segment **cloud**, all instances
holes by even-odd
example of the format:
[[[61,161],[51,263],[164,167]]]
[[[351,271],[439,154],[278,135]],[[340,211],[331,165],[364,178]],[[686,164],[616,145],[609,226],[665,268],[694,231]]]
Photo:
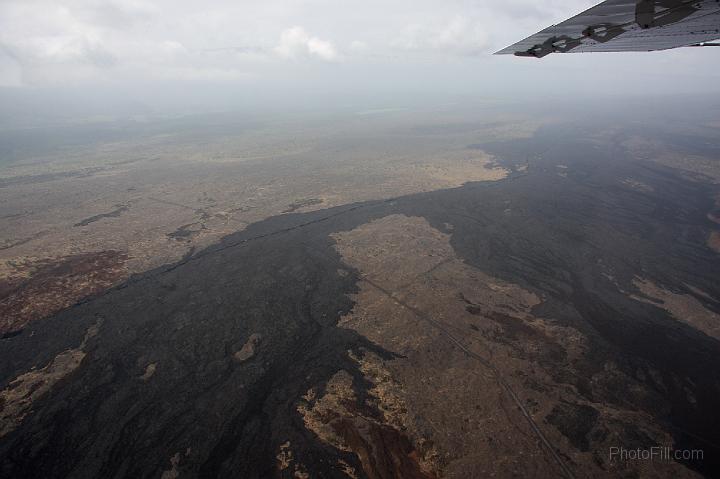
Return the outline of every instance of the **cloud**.
[[[482,75],[480,83],[506,90],[509,83],[522,84],[527,74],[554,79],[552,84],[567,83],[567,77],[592,69],[598,61],[632,72],[642,70],[646,76],[658,75],[660,81],[669,74],[663,58],[684,58],[697,78],[717,77],[713,49],[696,49],[656,55],[569,55],[554,57],[536,63],[503,57],[492,57],[488,54],[579,12],[597,0],[547,0],[540,4],[532,0],[445,0],[398,0],[391,2],[384,0],[266,0],[260,3],[247,0],[209,0],[203,3],[190,0],[0,0],[0,85],[41,86],[123,87],[130,85],[139,90],[148,85],[195,81],[210,85],[250,85],[243,91],[272,87],[285,92],[301,80],[314,87],[320,84],[333,88],[368,88],[371,83],[384,90],[395,84],[401,90],[414,83],[425,89],[429,77],[473,86],[472,75]],[[326,68],[327,64],[341,63],[341,67]],[[574,64],[576,70],[570,75],[566,70]]]
[[[448,21],[438,24],[414,24],[403,29],[398,37],[390,42],[393,47],[408,51],[425,52],[460,55],[476,55],[487,51],[488,36],[485,30],[478,24],[460,16],[456,16]]]
[[[132,0],[106,0],[101,2],[86,3],[83,8],[78,8],[76,12],[79,19],[88,23],[94,24],[116,29],[121,29],[131,27],[146,22],[151,22],[156,20],[161,15],[161,11],[158,6],[146,1]]]
[[[489,38],[500,47],[546,25],[517,26],[517,19],[524,15],[541,15],[531,0],[494,0],[484,3],[450,0],[442,4],[428,0],[401,0],[389,3],[379,0],[356,0],[349,3],[326,0],[246,2],[234,0],[210,0],[202,5],[190,0],[0,0],[0,41],[7,52],[2,67],[7,71],[5,83],[21,81],[28,85],[133,81],[139,83],[155,78],[192,77],[225,79],[249,73],[259,78],[291,67],[286,60],[308,63],[319,69],[321,63],[342,61],[347,65],[370,63],[385,64],[426,59],[473,56],[490,51]],[[560,10],[566,0],[548,0],[550,5],[543,4],[542,12]]]
[[[287,29],[282,32],[280,39],[280,43],[274,48],[274,52],[280,57],[289,59],[308,58],[314,57],[326,61],[335,61],[339,59],[338,53],[333,44],[310,35],[301,27],[296,26]]]
[[[22,69],[16,58],[0,43],[0,87],[15,87],[22,86],[23,82],[22,77]]]
[[[350,43],[350,50],[357,53],[362,53],[368,51],[369,47],[367,43],[363,41],[355,40]]]

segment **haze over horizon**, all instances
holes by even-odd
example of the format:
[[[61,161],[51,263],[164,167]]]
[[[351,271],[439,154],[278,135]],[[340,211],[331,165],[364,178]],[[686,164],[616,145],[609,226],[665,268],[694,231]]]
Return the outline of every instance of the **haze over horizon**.
[[[42,121],[45,117],[121,116],[254,109],[388,107],[427,102],[494,100],[533,101],[546,98],[583,101],[612,96],[667,96],[720,93],[719,49],[689,48],[643,54],[584,54],[552,55],[541,60],[491,55],[494,51],[588,8],[598,2],[555,0],[539,4],[525,0],[480,2],[460,1],[332,2],[328,0],[248,2],[213,1],[200,4],[186,1],[143,0],[123,1],[74,0],[7,0],[0,5],[0,100],[5,106],[4,122]]]

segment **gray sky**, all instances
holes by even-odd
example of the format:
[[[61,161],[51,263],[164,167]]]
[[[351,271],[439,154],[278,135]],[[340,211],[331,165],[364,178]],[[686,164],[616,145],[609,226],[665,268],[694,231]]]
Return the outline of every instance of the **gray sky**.
[[[52,96],[83,92],[100,97],[116,92],[128,101],[185,102],[215,108],[227,97],[283,102],[302,97],[311,102],[374,97],[389,101],[396,95],[473,95],[479,97],[525,98],[563,96],[586,97],[629,94],[679,94],[692,89],[720,93],[720,49],[680,49],[668,52],[619,54],[612,53],[552,55],[541,60],[489,55],[494,51],[579,12],[598,2],[581,0],[490,0],[480,1],[458,0],[265,0],[261,1],[227,0],[1,0],[0,5],[0,85],[4,93],[0,101],[8,101],[8,87],[19,97],[30,91]]]

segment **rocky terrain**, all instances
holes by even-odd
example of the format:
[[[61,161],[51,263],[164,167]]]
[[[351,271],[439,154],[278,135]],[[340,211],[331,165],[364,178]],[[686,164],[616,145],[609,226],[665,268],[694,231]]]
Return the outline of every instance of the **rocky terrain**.
[[[90,297],[73,306],[60,302],[6,329],[0,364],[0,474],[9,477],[363,477],[714,477],[720,469],[717,400],[720,396],[719,287],[720,256],[707,243],[719,228],[713,220],[720,188],[713,178],[684,163],[676,167],[641,156],[622,142],[643,132],[603,130],[596,125],[546,124],[531,136],[490,139],[456,126],[436,134],[457,140],[477,139],[455,147],[462,169],[477,158],[492,158],[489,178],[443,173],[444,186],[422,188],[332,204],[315,202],[322,190],[277,200],[279,210],[201,248],[186,251],[172,262],[121,280],[119,276],[91,276]],[[657,446],[704,450],[702,461],[612,461],[610,447],[646,448]],[[35,269],[6,289],[6,297],[21,298],[18,287],[34,294],[33,278],[42,273],[40,284],[57,284],[52,267]],[[82,228],[127,218],[133,208],[78,215],[72,224],[104,214]],[[23,302],[14,298],[5,307],[15,315]],[[417,134],[432,138],[438,127],[424,126]],[[118,271],[110,254],[108,271]]]
[[[361,201],[458,186],[467,181],[498,180],[508,173],[495,165],[493,157],[481,151],[464,148],[470,137],[504,138],[528,135],[538,122],[519,117],[501,122],[478,119],[455,134],[432,134],[432,127],[407,126],[405,117],[367,120],[367,116],[353,115],[328,127],[327,122],[286,120],[257,124],[232,118],[221,118],[221,127],[203,118],[190,125],[192,135],[180,128],[122,141],[94,143],[81,127],[74,133],[82,146],[39,150],[31,143],[26,154],[0,168],[0,313],[0,334],[13,334],[35,318],[46,316],[133,275],[179,259],[251,224],[274,215],[325,208]],[[26,297],[35,297],[40,283],[46,300],[27,302]]]

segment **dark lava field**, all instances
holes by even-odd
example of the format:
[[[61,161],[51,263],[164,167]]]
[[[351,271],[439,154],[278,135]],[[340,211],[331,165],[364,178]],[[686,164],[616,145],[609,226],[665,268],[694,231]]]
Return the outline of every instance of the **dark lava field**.
[[[676,448],[703,449],[705,458],[685,465],[709,477],[720,475],[720,341],[677,319],[651,299],[645,300],[633,281],[639,276],[672,293],[690,295],[710,311],[720,314],[720,256],[705,246],[718,187],[655,163],[631,159],[613,140],[591,140],[580,127],[545,126],[530,139],[467,146],[492,153],[511,174],[501,181],[469,183],[462,187],[303,213],[288,213],[254,224],[179,262],[131,278],[127,283],[33,324],[0,344],[0,380],[2,389],[33,367],[41,369],[66,350],[83,351],[80,364],[31,405],[22,422],[0,441],[0,477],[168,477],[302,477],[278,468],[278,450],[289,441],[309,477],[348,477],[338,466],[340,460],[359,477],[433,477],[404,459],[414,448],[409,439],[384,427],[367,433],[386,454],[376,455],[370,470],[361,454],[331,446],[306,427],[296,407],[299,400],[311,387],[322,391],[329,379],[342,369],[354,378],[360,404],[370,385],[351,355],[375,354],[390,364],[399,356],[337,322],[354,308],[352,295],[358,292],[359,272],[344,263],[330,236],[393,214],[424,218],[433,228],[451,235],[450,244],[461,261],[488,275],[519,286],[543,298],[531,313],[579,331],[588,339],[586,352],[570,366],[554,367],[554,355],[541,356],[545,370],[589,402],[640,411],[672,436]],[[556,427],[577,450],[590,449],[597,438],[587,434],[603,412],[597,407],[559,408],[545,418],[536,418],[543,428]],[[600,393],[591,380],[609,362],[648,394],[635,397],[626,382],[607,383]],[[616,431],[628,445],[645,445],[642,433],[623,428]],[[559,455],[580,478],[582,474],[566,450]],[[629,187],[627,177],[644,188]]]

